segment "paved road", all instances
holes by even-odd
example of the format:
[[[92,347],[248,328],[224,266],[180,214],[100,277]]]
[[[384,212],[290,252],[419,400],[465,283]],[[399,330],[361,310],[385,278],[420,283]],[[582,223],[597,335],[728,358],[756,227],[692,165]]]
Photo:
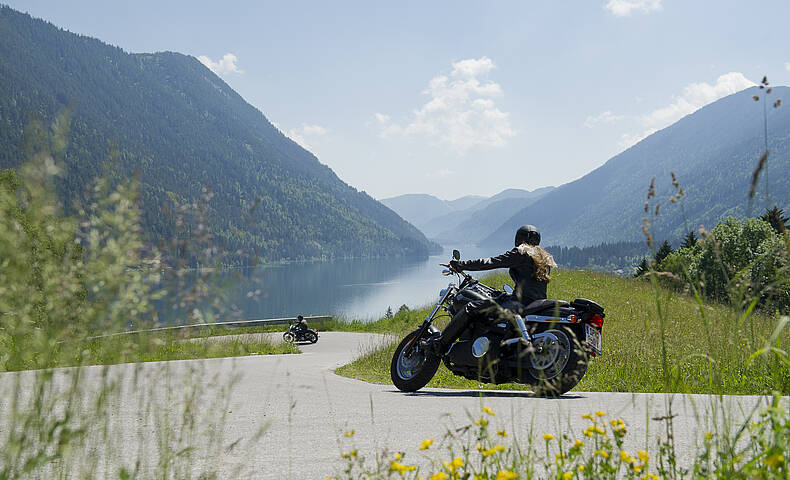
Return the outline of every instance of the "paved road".
[[[179,390],[178,379],[198,364],[200,397],[194,401],[194,410],[216,409],[226,414],[222,423],[223,441],[207,454],[196,454],[194,466],[209,465],[218,467],[221,478],[323,479],[334,475],[341,466],[339,453],[354,446],[370,454],[386,446],[407,453],[407,460],[420,459],[417,447],[422,440],[433,436],[438,444],[447,429],[468,424],[470,415],[478,415],[483,404],[496,411],[495,426],[506,429],[525,441],[532,432],[539,444],[541,433],[572,432],[577,439],[588,424],[581,414],[603,410],[611,418],[622,418],[629,426],[628,447],[632,452],[645,446],[646,438],[652,438],[662,427],[652,421],[647,435],[646,418],[664,415],[670,402],[675,416],[675,437],[679,452],[691,453],[704,428],[698,428],[697,418],[706,416],[712,405],[722,406],[715,397],[680,395],[574,392],[557,399],[536,398],[527,392],[486,392],[428,389],[412,394],[399,393],[392,385],[373,385],[335,375],[333,370],[386,339],[376,335],[334,332],[322,332],[318,344],[301,346],[302,355],[253,356],[233,359],[169,362],[166,367],[173,373],[166,384],[155,371],[162,371],[163,365],[147,364],[138,368],[134,383],[125,375],[127,385],[120,391],[137,392],[137,401],[126,393],[117,410],[115,439],[123,444],[107,457],[107,470],[112,471],[113,456],[127,463],[139,448],[150,448],[162,438],[161,419],[143,413],[140,398],[148,395],[170,403],[173,415],[183,406],[183,399],[168,397]],[[732,396],[724,398],[725,409],[737,418],[764,399]],[[210,402],[212,391],[233,375],[240,376],[226,405],[215,405]],[[264,432],[258,447],[250,452],[242,441],[230,450],[226,447],[237,439],[250,439],[264,427]],[[119,374],[135,371],[133,366],[117,366],[112,370]],[[240,473],[233,469],[238,462],[248,466]],[[356,433],[352,439],[345,438],[344,433],[352,428]],[[93,374],[98,378],[101,368],[96,366]],[[656,442],[649,440],[651,453]]]

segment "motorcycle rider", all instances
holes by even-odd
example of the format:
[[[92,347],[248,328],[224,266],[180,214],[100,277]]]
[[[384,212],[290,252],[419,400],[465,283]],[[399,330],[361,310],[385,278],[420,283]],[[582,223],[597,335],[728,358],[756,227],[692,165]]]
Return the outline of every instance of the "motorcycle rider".
[[[547,285],[550,280],[550,269],[557,266],[552,256],[539,245],[541,239],[539,230],[531,225],[524,225],[517,230],[515,237],[515,247],[499,256],[466,261],[450,260],[450,268],[455,271],[480,271],[501,268],[509,268],[509,274],[515,284],[514,295],[500,304],[506,309],[516,311],[536,300],[547,299]],[[444,354],[465,329],[472,319],[499,309],[500,305],[490,300],[469,302],[465,307],[455,314],[450,322],[440,335],[430,340],[430,347],[438,354]]]
[[[302,333],[307,331],[308,330],[308,326],[306,321],[302,315],[301,314],[297,316],[297,320],[296,325],[297,332]]]

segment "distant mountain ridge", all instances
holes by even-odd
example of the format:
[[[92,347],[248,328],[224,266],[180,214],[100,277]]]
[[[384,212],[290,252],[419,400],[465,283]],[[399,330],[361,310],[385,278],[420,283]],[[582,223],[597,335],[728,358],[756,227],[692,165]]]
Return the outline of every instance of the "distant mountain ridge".
[[[488,235],[515,212],[551,191],[555,187],[544,187],[532,191],[513,188],[505,190],[491,197],[467,196],[451,201],[441,200],[431,195],[423,194],[408,194],[381,200],[404,218],[416,226],[429,238],[444,244],[475,243]]]
[[[86,186],[101,172],[111,151],[117,152],[113,173],[120,178],[139,174],[144,227],[151,240],[167,239],[175,234],[174,218],[166,214],[174,205],[194,202],[207,187],[213,195],[205,214],[215,238],[230,250],[244,249],[269,260],[357,256],[426,255],[439,247],[384,205],[340,180],[331,169],[320,163],[315,156],[282,134],[258,111],[195,58],[177,53],[130,54],[92,38],[77,35],[0,5],[0,146],[0,168],[18,167],[24,159],[22,148],[24,131],[32,117],[48,123],[68,104],[72,109],[72,123],[66,155],[67,174],[57,186],[64,201],[84,195]]]
[[[545,245],[586,247],[606,242],[643,240],[642,219],[647,218],[651,222],[650,231],[657,239],[676,239],[702,225],[711,228],[726,216],[760,216],[767,206],[777,205],[787,211],[790,207],[790,106],[770,107],[776,99],[790,100],[790,87],[774,87],[768,98],[768,162],[760,177],[756,195],[750,206],[748,196],[752,175],[764,150],[762,90],[753,87],[713,102],[664,129],[651,135],[578,180],[562,185],[512,216],[482,242],[482,246],[500,249],[510,244],[514,230],[526,222],[540,227]],[[681,201],[673,204],[669,198],[678,191],[672,185],[671,172],[675,173],[684,194]],[[651,178],[655,178],[655,198],[651,199],[649,213],[644,210]],[[765,178],[769,181],[770,202],[766,201]],[[658,216],[654,215],[657,202],[661,204]],[[760,97],[759,103],[752,100],[753,94]]]

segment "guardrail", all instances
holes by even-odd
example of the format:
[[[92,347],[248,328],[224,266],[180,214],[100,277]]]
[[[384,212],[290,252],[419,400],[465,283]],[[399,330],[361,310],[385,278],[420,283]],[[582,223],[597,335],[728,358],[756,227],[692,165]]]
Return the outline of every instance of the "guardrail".
[[[242,320],[226,322],[220,322],[180,325],[128,331],[89,337],[89,339],[103,338],[115,336],[143,333],[170,331],[176,331],[186,329],[195,329],[211,327],[230,328],[276,325],[287,325],[297,321],[297,317],[285,317],[283,318]],[[303,316],[308,323],[309,328],[320,326],[327,322],[332,320],[333,316]]]

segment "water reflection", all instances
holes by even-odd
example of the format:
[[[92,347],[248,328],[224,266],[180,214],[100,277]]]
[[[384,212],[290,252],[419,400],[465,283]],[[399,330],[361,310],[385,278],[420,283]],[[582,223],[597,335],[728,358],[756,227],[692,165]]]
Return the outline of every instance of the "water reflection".
[[[441,275],[441,267],[437,264],[449,261],[451,249],[446,249],[444,253],[421,260],[409,259],[362,259],[270,265],[250,269],[236,270],[216,274],[227,298],[226,303],[235,306],[237,317],[250,319],[255,318],[291,317],[298,314],[313,315],[333,314],[350,319],[370,320],[383,316],[389,306],[395,311],[403,304],[413,308],[433,303],[438,297],[439,290],[447,285],[449,279]],[[467,248],[463,258],[472,258],[478,254],[475,250]],[[171,322],[180,322],[175,317]]]

